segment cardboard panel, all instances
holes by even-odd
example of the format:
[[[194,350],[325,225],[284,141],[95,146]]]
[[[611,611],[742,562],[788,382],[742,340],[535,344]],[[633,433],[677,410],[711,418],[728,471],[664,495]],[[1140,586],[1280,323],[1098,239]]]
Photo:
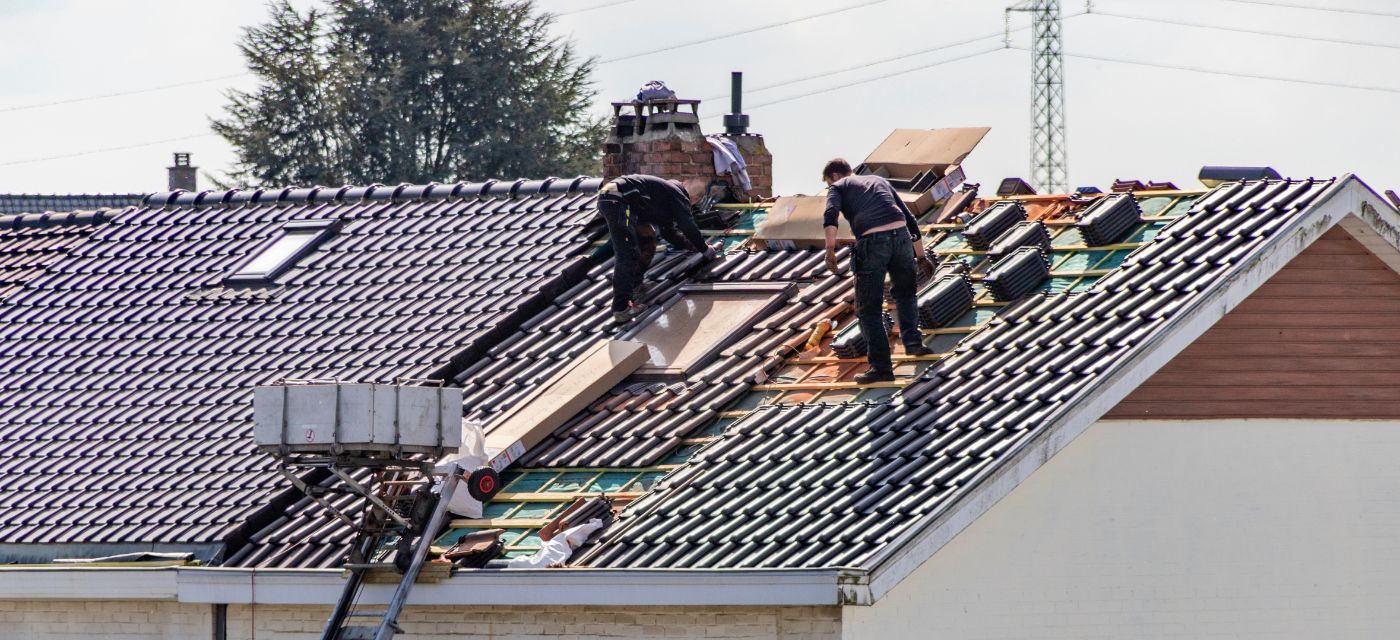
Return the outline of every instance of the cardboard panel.
[[[601,340],[594,346],[578,356],[542,384],[532,393],[487,426],[486,443],[488,450],[507,451],[514,449],[522,452],[532,447],[632,373],[648,359],[645,345],[625,340]]]
[[[820,247],[824,245],[823,219],[827,197],[824,193],[813,196],[787,196],[780,198],[770,207],[766,218],[756,231],[754,238],[776,248],[805,248]],[[838,218],[837,242],[853,242],[855,238],[843,216]]]
[[[977,146],[990,129],[986,127],[969,128],[921,129],[896,129],[866,158],[865,165],[873,172],[881,171],[893,179],[909,179],[926,170],[935,169],[942,175],[948,166],[959,164]]]

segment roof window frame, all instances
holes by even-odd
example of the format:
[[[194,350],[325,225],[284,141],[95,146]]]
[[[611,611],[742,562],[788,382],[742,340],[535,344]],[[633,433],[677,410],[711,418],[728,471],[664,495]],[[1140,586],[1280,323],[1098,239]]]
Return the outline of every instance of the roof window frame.
[[[643,315],[635,325],[616,338],[640,342],[636,337],[651,327],[653,323],[688,296],[695,296],[750,293],[758,296],[767,294],[767,301],[734,323],[731,329],[702,352],[681,363],[671,363],[661,366],[645,362],[629,378],[638,381],[676,382],[686,380],[693,374],[709,366],[722,351],[743,339],[751,333],[756,323],[781,309],[797,293],[798,285],[792,282],[731,282],[684,285],[678,288],[675,294]]]
[[[329,237],[338,231],[341,221],[337,219],[290,220],[282,225],[281,232],[253,252],[232,271],[224,280],[225,285],[252,286],[270,284],[279,276],[315,249]],[[261,260],[265,255],[285,239],[292,236],[307,236],[306,240],[269,268],[259,271],[249,271],[248,268]]]

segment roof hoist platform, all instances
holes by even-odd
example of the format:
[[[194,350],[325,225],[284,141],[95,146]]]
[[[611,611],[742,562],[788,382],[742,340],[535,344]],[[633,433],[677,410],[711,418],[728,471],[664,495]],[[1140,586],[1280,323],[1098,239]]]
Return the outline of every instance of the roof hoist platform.
[[[455,491],[466,489],[476,499],[484,502],[500,490],[499,476],[490,466],[469,470],[466,488],[460,487],[467,471],[455,464],[447,474],[434,473],[436,461],[462,446],[462,389],[415,384],[373,384],[291,380],[255,389],[255,440],[259,448],[280,458],[279,470],[289,481],[356,532],[345,566],[349,577],[321,636],[323,640],[387,640],[400,630],[396,621],[426,560],[433,537],[447,523],[447,507]],[[355,606],[369,572],[385,569],[401,572],[403,576],[386,609],[362,611]],[[355,625],[355,620],[378,619],[374,625]],[[433,490],[440,477],[441,491]]]

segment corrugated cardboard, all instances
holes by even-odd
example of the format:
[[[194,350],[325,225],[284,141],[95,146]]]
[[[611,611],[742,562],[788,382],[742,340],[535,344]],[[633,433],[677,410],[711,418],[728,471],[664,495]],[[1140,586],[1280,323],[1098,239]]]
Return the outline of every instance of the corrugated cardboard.
[[[525,452],[632,373],[648,359],[645,345],[635,342],[619,340],[605,340],[581,354],[488,427],[486,446],[488,450]],[[492,467],[498,462],[493,459]]]
[[[781,248],[811,248],[824,246],[825,235],[823,221],[826,203],[825,192],[816,196],[787,196],[779,198],[768,210],[766,218],[756,231],[754,238],[765,242],[766,246]],[[837,242],[853,242],[855,238],[844,216],[838,216]]]
[[[959,164],[980,142],[991,129],[984,127],[969,128],[921,129],[896,129],[867,157],[864,164],[872,173],[883,169],[891,178],[909,179],[926,170],[935,169],[942,175],[949,166]]]

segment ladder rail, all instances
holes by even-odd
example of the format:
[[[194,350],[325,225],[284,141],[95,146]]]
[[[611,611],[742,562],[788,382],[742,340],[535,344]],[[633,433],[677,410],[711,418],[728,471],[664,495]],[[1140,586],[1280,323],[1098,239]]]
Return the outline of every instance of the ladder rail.
[[[454,463],[444,482],[437,504],[429,521],[420,534],[418,542],[414,549],[412,561],[390,601],[380,626],[375,636],[375,640],[390,640],[398,630],[397,619],[419,574],[435,536],[446,522],[449,503],[462,478],[463,472],[461,466]]]

